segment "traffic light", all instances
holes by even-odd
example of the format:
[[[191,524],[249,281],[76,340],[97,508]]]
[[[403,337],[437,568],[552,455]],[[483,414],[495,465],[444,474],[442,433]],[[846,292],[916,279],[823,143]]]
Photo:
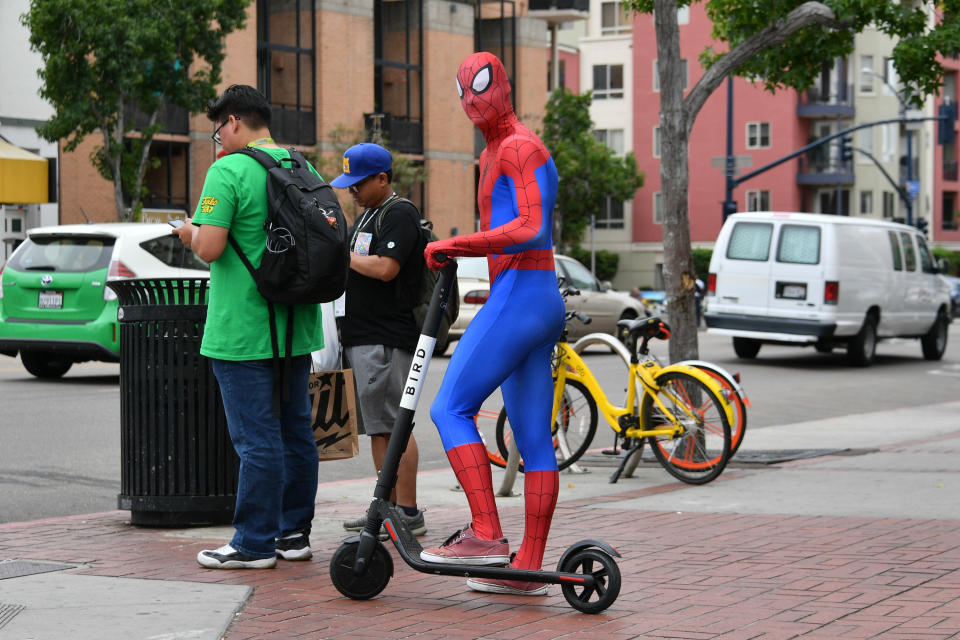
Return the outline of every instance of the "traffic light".
[[[840,155],[842,163],[851,161],[853,157],[852,136],[848,135],[843,135],[841,138]]]
[[[938,144],[953,144],[955,139],[955,126],[958,115],[958,107],[956,103],[943,103],[938,108],[938,129],[937,140]]]
[[[927,237],[928,220],[919,216],[916,221],[916,228],[922,232]]]

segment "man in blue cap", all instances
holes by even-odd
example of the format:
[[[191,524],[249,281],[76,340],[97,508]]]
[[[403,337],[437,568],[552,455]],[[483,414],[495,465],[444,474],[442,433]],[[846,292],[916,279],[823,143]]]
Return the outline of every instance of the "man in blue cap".
[[[392,159],[389,151],[376,144],[362,143],[348,149],[343,156],[343,173],[330,183],[335,187],[348,189],[356,203],[364,208],[350,232],[350,269],[346,291],[346,310],[341,327],[341,337],[345,355],[354,372],[360,404],[360,423],[362,431],[371,437],[371,449],[377,472],[381,468],[420,330],[413,317],[416,285],[422,271],[422,254],[420,244],[420,213],[412,203],[397,196],[392,187]],[[422,535],[427,532],[422,511],[417,508],[416,483],[419,453],[413,435],[400,461],[397,483],[391,498],[399,515],[413,534]],[[350,531],[361,531],[367,522],[365,516],[344,523],[344,528]]]

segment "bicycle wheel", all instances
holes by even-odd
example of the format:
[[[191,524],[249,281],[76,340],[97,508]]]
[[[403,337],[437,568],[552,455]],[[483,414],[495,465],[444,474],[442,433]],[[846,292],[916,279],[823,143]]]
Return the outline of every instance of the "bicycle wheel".
[[[731,425],[731,446],[730,457],[732,458],[738,449],[743,439],[747,424],[747,417],[746,406],[741,395],[725,376],[705,365],[695,364],[697,368],[712,376],[722,388],[722,399],[727,401],[733,409],[734,421]]]
[[[598,414],[596,404],[586,387],[578,381],[566,380],[561,405],[552,427],[554,449],[559,470],[565,469],[578,460],[585,452],[591,443],[595,433],[598,421]],[[505,407],[498,417],[496,434],[497,446],[501,457],[506,460],[508,453],[508,445],[512,436]],[[518,470],[523,471],[522,460]]]
[[[486,450],[488,458],[493,465],[502,468],[506,467],[506,455],[501,455],[500,450],[498,448],[497,430],[499,425],[498,418],[502,410],[500,412],[493,410],[481,408],[477,415],[473,417],[479,433]]]
[[[731,431],[722,401],[701,381],[687,373],[673,371],[660,374],[655,379],[660,388],[655,394],[661,403],[673,416],[673,420],[662,411],[649,390],[644,395],[641,405],[641,419],[645,429],[664,428],[676,423],[684,429],[678,437],[650,435],[647,439],[657,459],[669,473],[678,479],[691,484],[704,484],[713,480],[724,470],[730,455]]]

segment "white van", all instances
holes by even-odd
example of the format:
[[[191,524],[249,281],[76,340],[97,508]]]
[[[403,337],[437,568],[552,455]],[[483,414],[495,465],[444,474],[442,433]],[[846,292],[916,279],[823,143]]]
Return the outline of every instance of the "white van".
[[[949,285],[941,275],[922,234],[913,227],[896,223],[819,214],[768,212],[731,214],[721,229],[710,261],[706,321],[709,333],[733,336],[733,347],[739,358],[755,358],[763,343],[811,345],[823,353],[845,344],[850,362],[863,367],[872,363],[878,338],[906,337],[919,338],[925,359],[940,360],[946,348],[950,309]]]

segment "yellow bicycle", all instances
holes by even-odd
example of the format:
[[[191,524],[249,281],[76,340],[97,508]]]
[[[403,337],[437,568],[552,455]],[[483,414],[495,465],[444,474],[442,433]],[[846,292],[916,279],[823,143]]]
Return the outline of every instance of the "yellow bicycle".
[[[724,469],[731,454],[732,444],[731,427],[737,417],[720,380],[694,365],[678,364],[663,367],[655,359],[647,358],[649,340],[669,338],[669,326],[659,318],[640,318],[618,322],[630,354],[626,399],[623,406],[612,403],[580,355],[567,341],[567,331],[563,332],[554,354],[553,434],[559,469],[569,467],[587,450],[595,435],[599,414],[603,416],[622,441],[625,455],[614,478],[618,477],[627,461],[647,443],[660,464],[674,477],[691,484],[704,484],[716,478]],[[497,415],[496,454],[488,447],[492,461],[497,465],[505,462],[511,434],[505,410]],[[568,319],[577,317],[586,322],[590,320],[575,312],[568,312]],[[477,420],[491,417],[481,412]]]

